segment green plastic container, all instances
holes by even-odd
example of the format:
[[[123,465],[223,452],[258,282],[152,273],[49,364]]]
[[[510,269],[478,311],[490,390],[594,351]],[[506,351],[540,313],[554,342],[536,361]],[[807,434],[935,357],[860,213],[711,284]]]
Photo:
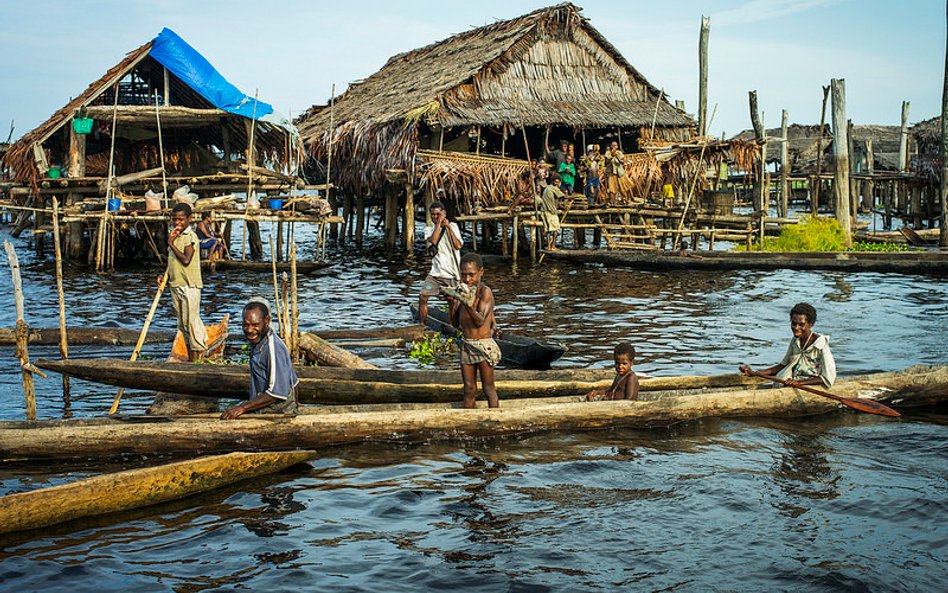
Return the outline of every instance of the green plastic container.
[[[76,134],[85,135],[91,133],[94,119],[90,118],[73,118],[73,128]]]
[[[62,172],[60,166],[56,165],[52,165],[49,169],[47,173],[47,177],[51,179],[57,179],[61,177]]]

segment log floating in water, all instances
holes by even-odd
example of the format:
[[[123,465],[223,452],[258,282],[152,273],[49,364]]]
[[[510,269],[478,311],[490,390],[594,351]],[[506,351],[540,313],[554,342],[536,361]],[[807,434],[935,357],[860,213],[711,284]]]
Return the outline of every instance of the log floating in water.
[[[300,336],[299,347],[308,360],[314,361],[327,366],[360,369],[374,369],[378,368],[360,357],[340,347],[331,344],[311,332],[301,332]]]
[[[90,327],[67,327],[68,344],[72,345],[135,345],[139,336],[140,330],[122,328]],[[30,328],[29,343],[39,345],[59,345],[60,337],[59,328]],[[176,332],[168,330],[152,330],[148,334],[144,343],[152,343],[171,342],[174,338]],[[0,328],[0,345],[11,345],[15,343],[15,328]]]
[[[0,422],[0,457],[51,459],[83,456],[241,450],[249,444],[275,450],[372,441],[397,441],[444,440],[556,430],[586,430],[625,427],[661,427],[706,417],[735,417],[798,416],[840,411],[838,403],[789,388],[776,389],[728,390],[704,394],[663,397],[655,401],[624,401],[540,403],[534,406],[467,410],[421,410],[329,413],[286,417],[254,417],[251,413],[234,422],[211,419],[176,419],[171,422],[137,423],[133,425],[106,419],[28,423]],[[832,392],[845,397],[874,397],[898,407],[929,405],[948,400],[948,367],[916,367],[892,373],[881,373],[839,380]]]
[[[139,508],[211,490],[243,480],[280,471],[296,464],[315,459],[317,455],[314,451],[292,451],[288,452],[256,453],[238,452],[195,459],[102,475],[52,487],[0,497],[0,534],[40,528],[80,518]]]

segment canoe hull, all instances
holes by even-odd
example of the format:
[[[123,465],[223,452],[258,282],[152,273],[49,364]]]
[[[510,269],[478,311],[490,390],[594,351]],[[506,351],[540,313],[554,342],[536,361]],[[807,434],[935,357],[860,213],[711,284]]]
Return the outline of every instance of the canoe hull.
[[[440,403],[460,401],[463,387],[459,371],[402,371],[307,367],[297,367],[299,379],[298,394],[301,403],[322,404],[415,403]],[[147,390],[164,390],[207,398],[245,398],[249,384],[249,369],[244,365],[195,365],[184,363],[133,362],[110,359],[71,359],[67,360],[40,360],[35,363],[41,368],[83,379],[129,388]],[[614,373],[608,370],[572,369],[557,369],[546,371],[503,369],[495,373],[497,387],[502,399],[549,397],[583,394],[594,389],[604,389],[610,386]],[[760,380],[734,374],[721,376],[647,378],[640,381],[642,391],[658,389],[696,389],[710,387],[748,386],[758,384]],[[155,409],[152,413],[175,413]]]
[[[164,502],[207,491],[247,479],[281,471],[293,465],[314,459],[318,455],[312,451],[285,452],[253,453],[240,452],[199,458],[152,467],[131,470],[98,476],[48,488],[0,497],[0,534],[41,528],[80,518],[133,509]]]
[[[357,412],[341,411],[291,417],[247,415],[236,421],[188,418],[165,422],[127,424],[117,420],[0,423],[0,457],[48,459],[88,456],[243,450],[252,447],[280,450],[372,441],[412,441],[445,440],[557,430],[588,430],[627,427],[662,427],[707,417],[744,417],[801,416],[840,411],[841,406],[834,401],[788,388],[774,389],[728,390],[692,395],[668,395],[649,401],[560,402],[540,401],[532,405],[470,410],[434,409]],[[873,397],[899,408],[934,404],[948,400],[948,366],[916,367],[897,372],[869,375],[838,381],[832,392],[845,397]]]

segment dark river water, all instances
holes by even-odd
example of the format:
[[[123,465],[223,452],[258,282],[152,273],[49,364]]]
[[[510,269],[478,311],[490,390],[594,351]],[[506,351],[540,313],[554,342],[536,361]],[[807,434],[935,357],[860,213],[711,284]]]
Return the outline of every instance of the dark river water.
[[[909,413],[900,420],[848,413],[790,420],[708,420],[661,430],[625,430],[399,446],[378,444],[329,448],[311,466],[160,506],[0,539],[0,590],[7,591],[292,591],[946,591],[948,580],[948,409]],[[505,262],[488,263],[484,281],[495,289],[498,322],[505,330],[569,344],[570,350],[555,366],[609,368],[613,344],[622,338],[632,341],[639,352],[635,369],[657,375],[733,372],[739,362],[768,365],[780,360],[789,339],[788,309],[797,301],[810,301],[820,312],[816,330],[828,334],[841,372],[850,373],[948,363],[948,287],[945,278],[827,272],[645,272],[547,261],[535,267],[524,258],[515,269]],[[301,326],[319,330],[404,325],[428,263],[368,246],[365,251],[331,247],[332,268],[300,279]],[[153,297],[155,269],[128,269],[109,275],[68,271],[65,290],[70,324],[139,327]],[[47,465],[4,462],[0,467],[0,494],[30,490],[94,474],[165,460],[156,459]],[[40,418],[104,416],[115,389],[74,380],[71,404],[64,404],[58,376],[36,380]],[[223,273],[205,277],[204,309],[206,321],[228,311],[236,319],[242,302],[255,294],[273,298],[271,277]],[[36,261],[20,239],[28,322],[35,326],[56,325],[56,290],[51,261]],[[10,346],[0,359],[0,419],[23,419],[24,406],[17,363]],[[357,352],[382,367],[418,368],[405,351],[376,349]],[[0,327],[14,324],[9,272],[0,265],[0,291],[9,305],[0,309]],[[75,347],[70,355],[128,357],[132,348]],[[150,402],[150,394],[128,392],[121,410],[140,413]],[[169,297],[152,325],[170,330],[175,325]],[[57,347],[33,347],[31,357],[58,357]],[[301,234],[301,259],[311,256],[314,245]],[[163,358],[168,345],[153,345],[144,354]]]

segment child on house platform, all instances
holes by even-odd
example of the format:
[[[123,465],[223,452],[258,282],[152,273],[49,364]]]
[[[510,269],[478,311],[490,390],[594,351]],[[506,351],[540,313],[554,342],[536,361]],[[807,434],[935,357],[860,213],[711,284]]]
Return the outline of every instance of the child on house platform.
[[[576,167],[571,154],[567,154],[563,163],[560,164],[558,172],[560,176],[561,182],[560,188],[564,193],[568,195],[572,193],[574,188],[576,175]]]

